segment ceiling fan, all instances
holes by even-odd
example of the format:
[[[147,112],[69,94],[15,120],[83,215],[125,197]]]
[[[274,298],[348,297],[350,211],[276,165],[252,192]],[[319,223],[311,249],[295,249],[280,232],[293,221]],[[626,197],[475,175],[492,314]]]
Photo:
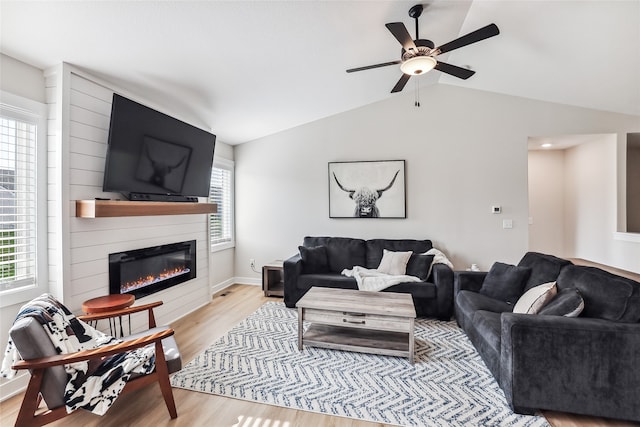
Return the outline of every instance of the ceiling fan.
[[[403,74],[390,93],[402,91],[411,76],[423,74],[433,69],[449,74],[462,79],[467,79],[473,75],[475,71],[438,61],[437,56],[482,40],[498,35],[499,31],[498,27],[493,23],[458,38],[436,48],[433,41],[419,38],[418,25],[418,20],[423,10],[423,5],[419,4],[410,8],[409,16],[415,19],[416,40],[412,39],[404,24],[400,22],[387,23],[386,26],[403,47],[400,60],[360,67],[345,70],[349,73],[399,64]]]

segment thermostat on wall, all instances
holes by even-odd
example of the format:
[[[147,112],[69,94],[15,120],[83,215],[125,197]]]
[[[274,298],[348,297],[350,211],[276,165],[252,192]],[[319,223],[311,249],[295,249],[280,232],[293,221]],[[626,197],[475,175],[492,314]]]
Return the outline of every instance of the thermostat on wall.
[[[501,206],[492,206],[492,213],[495,214],[500,214],[501,212]]]

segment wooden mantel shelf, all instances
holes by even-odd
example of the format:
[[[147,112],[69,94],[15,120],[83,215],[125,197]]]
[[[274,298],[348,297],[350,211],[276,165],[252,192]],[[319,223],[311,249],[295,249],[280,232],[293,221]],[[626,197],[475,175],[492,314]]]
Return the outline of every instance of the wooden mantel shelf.
[[[137,216],[168,215],[197,214],[205,214],[217,212],[217,205],[210,203],[170,202],[158,202],[115,200],[76,200],[76,217],[87,218]]]

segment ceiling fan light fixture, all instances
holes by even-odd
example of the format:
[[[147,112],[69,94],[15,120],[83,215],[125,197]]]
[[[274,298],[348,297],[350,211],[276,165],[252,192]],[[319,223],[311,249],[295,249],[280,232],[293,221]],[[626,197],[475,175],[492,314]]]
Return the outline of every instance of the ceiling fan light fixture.
[[[405,74],[410,75],[420,75],[426,73],[431,70],[437,65],[437,61],[433,57],[429,56],[415,56],[404,61],[400,66],[401,71]]]

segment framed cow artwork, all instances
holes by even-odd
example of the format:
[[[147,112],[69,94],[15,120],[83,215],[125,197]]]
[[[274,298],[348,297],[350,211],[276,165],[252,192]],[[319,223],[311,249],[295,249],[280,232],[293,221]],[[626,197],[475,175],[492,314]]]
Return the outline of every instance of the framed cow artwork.
[[[386,161],[369,161],[329,162],[328,166],[329,190],[329,218],[406,218],[405,173],[405,160],[388,160]]]

